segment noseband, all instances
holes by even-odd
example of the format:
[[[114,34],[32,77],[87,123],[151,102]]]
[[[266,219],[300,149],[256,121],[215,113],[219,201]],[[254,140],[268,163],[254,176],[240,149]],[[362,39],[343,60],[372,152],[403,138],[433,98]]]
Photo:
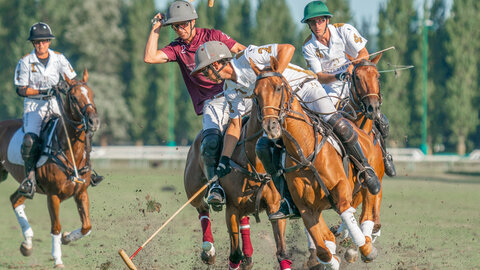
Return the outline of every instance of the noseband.
[[[356,84],[356,72],[358,67],[367,66],[373,66],[376,70],[376,64],[372,62],[366,60],[362,60],[361,62],[355,65],[353,71],[352,70],[352,75],[351,82],[352,80],[351,89],[351,93],[352,93],[354,97],[353,99],[353,103],[360,107],[362,112],[366,112],[366,108],[364,102],[365,99],[372,96],[377,97],[379,100],[381,106],[382,103],[382,99],[381,94],[373,93],[368,93],[364,95],[360,95],[359,91],[358,93],[358,88]],[[358,100],[360,104],[359,104],[354,100]],[[367,88],[368,90],[368,85]]]

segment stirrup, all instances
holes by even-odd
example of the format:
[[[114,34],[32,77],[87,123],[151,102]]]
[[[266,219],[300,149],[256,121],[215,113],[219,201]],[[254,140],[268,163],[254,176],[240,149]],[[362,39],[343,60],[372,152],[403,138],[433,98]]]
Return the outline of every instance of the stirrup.
[[[288,201],[289,200],[283,199],[281,203],[278,211],[274,213],[269,215],[268,218],[271,221],[282,219],[290,218],[290,217],[294,216],[293,210]]]
[[[218,183],[214,183],[211,187],[209,191],[207,199],[207,203],[213,207],[211,208],[215,211],[222,211],[222,207],[226,202],[225,197],[225,193],[223,189]]]
[[[92,171],[90,185],[93,187],[97,186],[98,184],[104,180],[104,176],[98,175],[93,169]]]
[[[20,194],[29,199],[33,199],[33,197],[35,193],[35,186],[34,181],[29,178],[25,178],[20,185],[18,189],[19,194]]]

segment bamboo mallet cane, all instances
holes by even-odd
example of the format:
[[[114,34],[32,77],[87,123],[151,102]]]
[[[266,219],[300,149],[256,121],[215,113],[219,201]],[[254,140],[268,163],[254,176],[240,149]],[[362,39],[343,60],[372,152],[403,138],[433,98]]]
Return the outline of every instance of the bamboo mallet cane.
[[[137,249],[135,253],[129,257],[126,252],[122,249],[121,248],[118,252],[121,257],[130,270],[137,270],[136,266],[135,265],[132,260],[137,254],[137,253],[145,247],[163,228],[179,213],[204,190],[212,183],[218,180],[218,176],[216,175],[203,186],[182,206],[161,226],[158,230]]]

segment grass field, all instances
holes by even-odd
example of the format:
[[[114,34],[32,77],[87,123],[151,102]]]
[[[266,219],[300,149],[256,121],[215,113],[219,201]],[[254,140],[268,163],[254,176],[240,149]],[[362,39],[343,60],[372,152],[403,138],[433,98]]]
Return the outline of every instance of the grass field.
[[[382,234],[375,244],[379,251],[378,259],[369,265],[359,262],[341,267],[345,269],[480,269],[480,176],[448,175],[417,176],[385,178],[383,183],[384,193],[382,207]],[[63,261],[68,269],[127,269],[116,252],[122,247],[130,255],[186,201],[183,185],[182,168],[137,170],[119,169],[101,171],[107,178],[99,187],[89,188],[91,216],[93,226],[92,235],[63,247]],[[200,261],[201,230],[196,211],[189,205],[133,259],[134,263],[141,269],[227,269],[229,246],[224,219],[224,212],[212,214],[212,225],[218,257],[215,267],[209,268]],[[18,249],[23,238],[19,226],[10,205],[9,196],[19,185],[10,178],[0,187],[0,199],[3,206],[0,212],[0,269],[52,269],[50,223],[45,196],[39,195],[26,203],[26,212],[35,234],[33,256],[23,258]],[[274,242],[266,215],[261,214],[262,222],[258,224],[251,218],[251,227],[254,250],[254,269],[278,269],[275,257]],[[288,249],[294,260],[293,269],[303,269],[307,259],[306,241],[301,220],[290,222],[287,227],[287,239]],[[81,226],[73,200],[62,203],[61,210],[62,231],[70,231]],[[332,211],[325,217],[332,226],[340,220]]]

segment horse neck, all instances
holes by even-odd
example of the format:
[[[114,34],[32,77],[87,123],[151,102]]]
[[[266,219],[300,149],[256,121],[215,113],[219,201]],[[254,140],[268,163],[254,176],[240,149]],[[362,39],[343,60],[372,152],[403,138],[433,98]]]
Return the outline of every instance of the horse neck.
[[[292,103],[291,110],[297,112],[297,113],[289,112],[282,126],[287,132],[291,134],[295,141],[298,143],[302,150],[304,155],[307,156],[312,152],[315,146],[314,133],[311,120],[306,114],[300,104],[295,97]],[[286,134],[283,131],[282,134],[283,142],[285,146],[287,151],[295,157],[298,158],[296,144],[288,138]],[[300,113],[301,115],[297,114]]]
[[[246,158],[248,159],[249,163],[254,165],[257,169],[264,170],[258,167],[261,163],[257,164],[256,160],[256,155],[255,151],[256,143],[259,137],[262,136],[262,132],[258,132],[262,130],[261,124],[258,118],[257,110],[257,106],[252,106],[252,110],[250,114],[250,118],[248,121],[246,128],[246,133],[244,138],[246,139],[245,144],[245,150]]]
[[[370,133],[373,127],[373,122],[372,120],[367,118],[363,112],[359,112],[358,114],[357,112],[357,117],[355,121],[354,122],[357,127],[360,128],[367,133]],[[363,127],[362,125],[363,123]]]
[[[65,114],[67,118],[63,121],[66,126],[66,128],[68,135],[68,140],[70,140],[71,147],[74,154],[75,160],[77,163],[82,160],[85,154],[86,134],[82,124],[78,124],[70,123],[69,124],[68,119],[72,119],[73,114],[67,106],[65,106]],[[59,139],[62,143],[62,149],[66,152],[69,159],[71,158],[69,153],[70,151],[67,140],[67,136],[65,134],[64,129],[62,126],[60,129]],[[73,121],[77,122],[76,120]]]

